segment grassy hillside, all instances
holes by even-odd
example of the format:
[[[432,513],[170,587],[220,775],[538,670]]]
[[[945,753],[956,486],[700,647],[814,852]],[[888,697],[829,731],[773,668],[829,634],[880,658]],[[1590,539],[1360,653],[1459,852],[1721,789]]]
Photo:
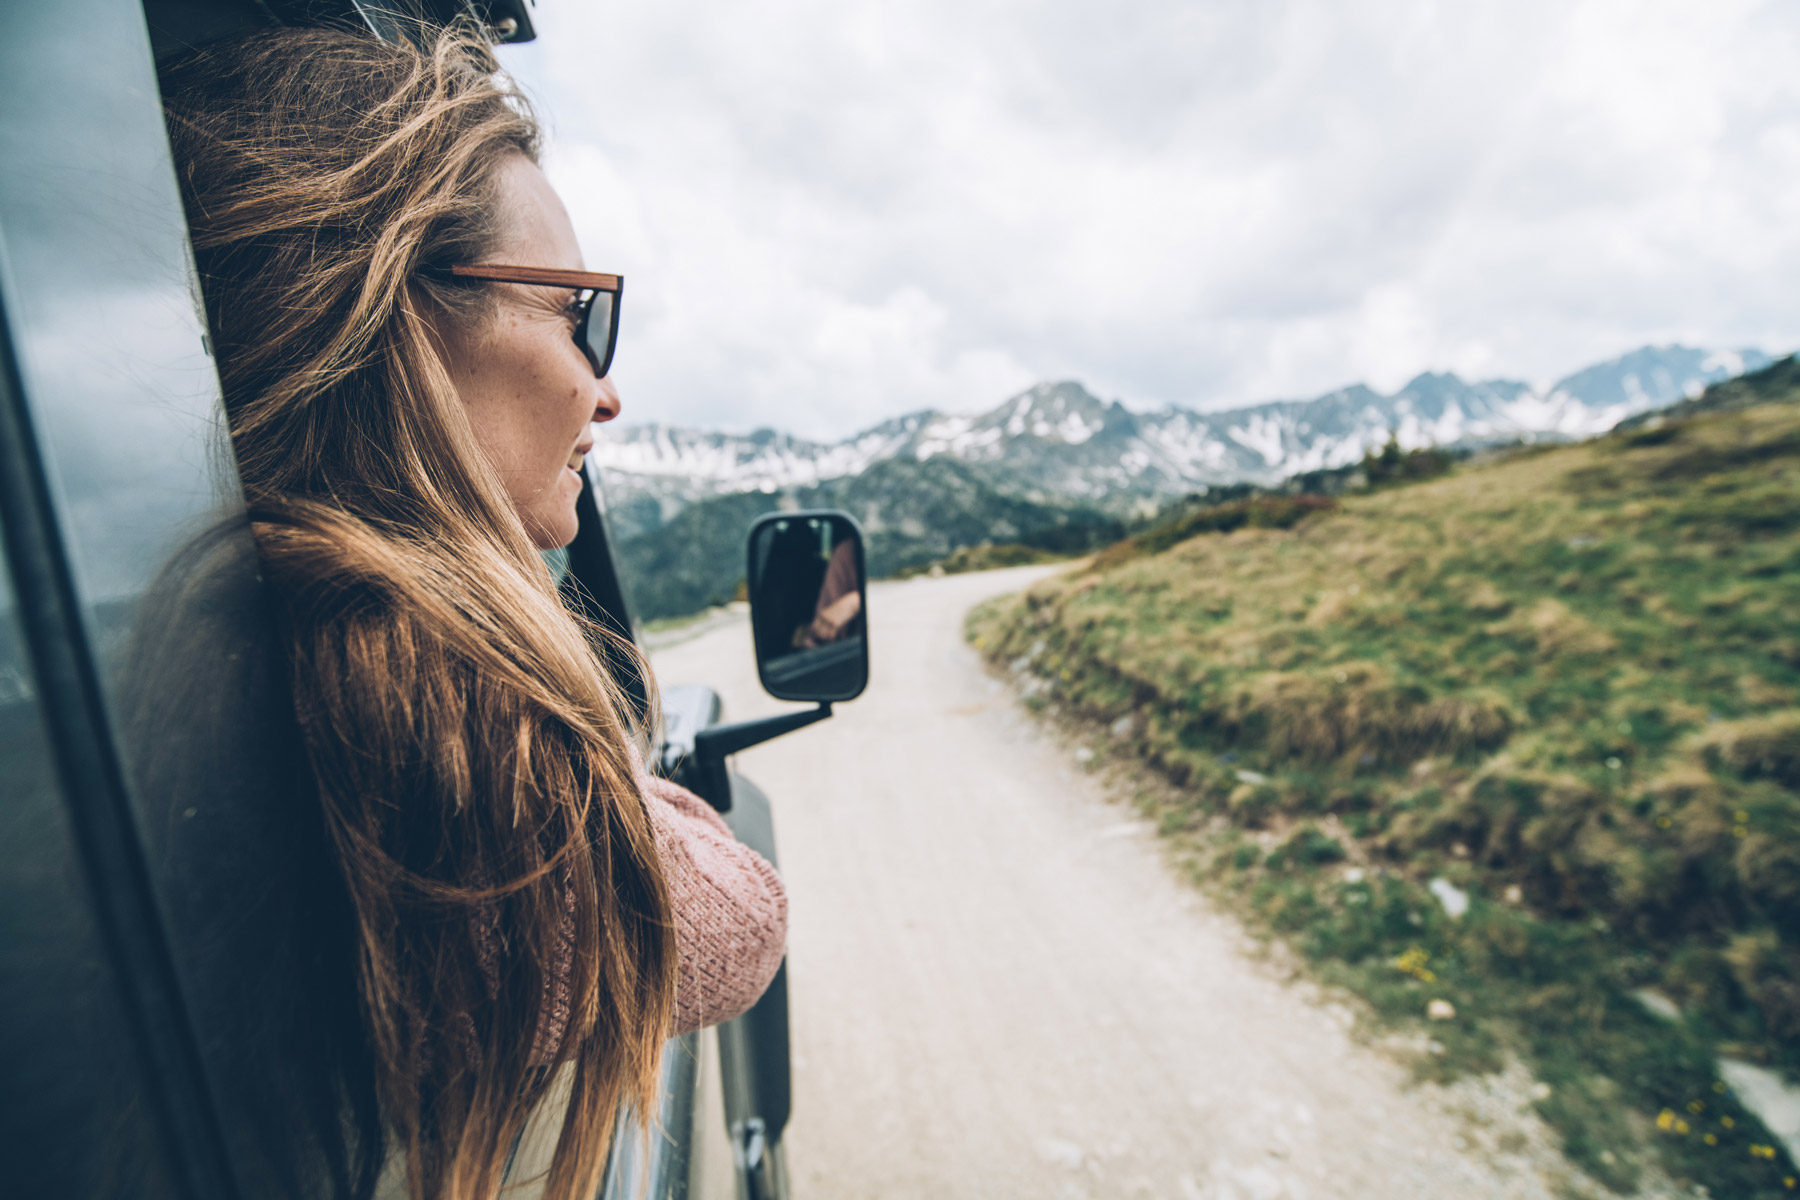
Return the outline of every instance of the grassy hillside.
[[[1020,676],[1033,700],[1089,722],[1109,754],[1140,757],[1166,780],[1143,798],[1202,880],[1242,899],[1246,913],[1311,956],[1324,976],[1362,992],[1385,1020],[1420,1021],[1433,1001],[1449,1002],[1455,1016],[1428,1022],[1436,1071],[1488,1070],[1520,1053],[1552,1089],[1539,1105],[1581,1167],[1613,1187],[1629,1189],[1651,1149],[1718,1196],[1791,1195],[1793,1168],[1714,1074],[1718,1053],[1790,1071],[1800,1068],[1800,405],[1777,403],[1454,468],[1437,478],[1324,502],[1253,500],[1232,520],[1193,517],[970,617],[971,639]]]

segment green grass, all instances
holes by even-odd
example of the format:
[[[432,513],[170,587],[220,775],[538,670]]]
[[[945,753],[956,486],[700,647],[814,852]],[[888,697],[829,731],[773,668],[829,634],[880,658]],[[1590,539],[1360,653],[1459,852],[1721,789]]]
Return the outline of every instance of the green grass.
[[[1359,991],[1385,1021],[1420,1021],[1430,999],[1450,1000],[1457,1018],[1430,1022],[1433,1073],[1495,1069],[1508,1052],[1523,1055],[1552,1092],[1539,1106],[1577,1165],[1616,1189],[1630,1190],[1648,1152],[1720,1196],[1787,1196],[1792,1163],[1751,1151],[1772,1141],[1713,1075],[1719,1053],[1800,1072],[1800,405],[1776,404],[1633,431],[1586,444],[1518,454],[1327,503],[1259,496],[1230,519],[1180,517],[1067,574],[971,614],[969,637],[997,662],[1048,681],[1039,699],[1079,718],[1130,727],[1119,742],[1167,781],[1153,812],[1159,828],[1193,847],[1198,877],[1307,954],[1323,977]],[[1469,912],[1452,920],[1426,887],[1440,877],[1469,893]],[[1683,1020],[1664,1023],[1631,996],[1649,987],[1678,1003]]]

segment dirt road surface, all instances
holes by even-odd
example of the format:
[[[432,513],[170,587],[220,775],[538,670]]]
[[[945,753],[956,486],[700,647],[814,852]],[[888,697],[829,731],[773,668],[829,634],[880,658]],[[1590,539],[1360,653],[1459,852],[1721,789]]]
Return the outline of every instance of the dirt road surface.
[[[1024,587],[1043,567],[875,585],[871,591],[873,686],[830,721],[739,755],[736,765],[772,795],[781,868],[791,893],[790,971],[796,1076],[787,1154],[798,1200],[1115,1197],[1227,1200],[1425,1197],[1550,1197],[1544,1145],[1514,1133],[1507,1153],[1483,1152],[1494,1122],[1465,1120],[1437,1089],[1409,1089],[1404,1068],[1348,1036],[1348,1013],[1274,977],[1234,928],[1167,869],[1151,830],[1115,801],[982,665],[960,635],[963,615],[979,598]],[[655,652],[662,682],[710,681],[724,693],[728,720],[784,710],[757,688],[746,625],[738,617]],[[1483,1106],[1514,1108],[1515,1098],[1490,1096]]]

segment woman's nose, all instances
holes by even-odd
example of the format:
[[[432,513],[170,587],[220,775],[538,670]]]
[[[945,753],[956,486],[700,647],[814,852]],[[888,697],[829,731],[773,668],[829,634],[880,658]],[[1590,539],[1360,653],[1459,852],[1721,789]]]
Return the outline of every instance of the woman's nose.
[[[622,403],[616,387],[610,377],[604,377],[598,380],[598,394],[593,421],[597,423],[612,420],[620,414]]]

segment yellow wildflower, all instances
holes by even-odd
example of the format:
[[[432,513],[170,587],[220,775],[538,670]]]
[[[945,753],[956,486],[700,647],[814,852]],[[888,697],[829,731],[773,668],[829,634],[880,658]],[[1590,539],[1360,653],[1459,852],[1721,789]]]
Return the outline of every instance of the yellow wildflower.
[[[1688,1134],[1692,1129],[1685,1120],[1677,1119],[1674,1126],[1675,1132],[1682,1135]]]
[[[1725,1116],[1721,1118],[1721,1123],[1725,1128],[1730,1129],[1735,1128],[1735,1120],[1729,1116]]]
[[[1675,1114],[1670,1110],[1666,1108],[1661,1111],[1656,1119],[1656,1125],[1660,1130],[1668,1131],[1672,1129],[1676,1120]]]
[[[1437,978],[1427,965],[1432,955],[1415,945],[1392,961],[1391,966],[1424,982],[1433,982]]]
[[[1705,1144],[1709,1146],[1716,1146],[1718,1142],[1717,1136],[1709,1131],[1702,1137]]]
[[[1704,1103],[1698,1100],[1688,1102],[1687,1108],[1691,1113],[1698,1114],[1704,1111]]]

